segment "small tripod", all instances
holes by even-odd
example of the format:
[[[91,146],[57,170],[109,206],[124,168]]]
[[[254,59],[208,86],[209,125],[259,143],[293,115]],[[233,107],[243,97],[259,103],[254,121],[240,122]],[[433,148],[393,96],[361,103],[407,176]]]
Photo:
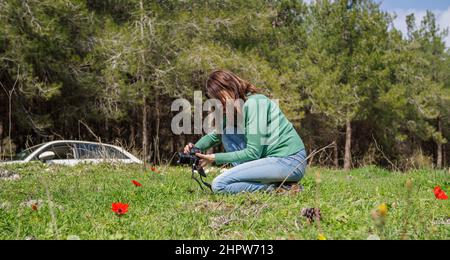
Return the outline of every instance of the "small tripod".
[[[192,179],[194,179],[198,184],[203,191],[205,191],[204,186],[206,186],[209,190],[213,191],[212,190],[211,184],[208,183],[203,180],[203,176],[204,177],[206,178],[207,176],[203,168],[203,167],[200,166],[196,164],[192,164]],[[195,171],[197,171],[200,177],[200,181],[195,175]]]

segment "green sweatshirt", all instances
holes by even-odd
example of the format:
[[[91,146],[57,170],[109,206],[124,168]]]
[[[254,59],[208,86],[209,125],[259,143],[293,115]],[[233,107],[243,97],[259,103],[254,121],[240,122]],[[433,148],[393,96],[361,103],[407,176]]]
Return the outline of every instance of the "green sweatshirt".
[[[275,103],[265,96],[260,94],[250,95],[244,105],[243,110],[243,131],[246,141],[246,148],[240,151],[216,154],[216,163],[221,164],[237,162],[246,162],[268,157],[284,157],[292,155],[305,148],[303,142],[293,126]],[[212,147],[221,143],[221,135],[213,132],[199,139],[199,141],[194,145],[203,151],[205,151]]]

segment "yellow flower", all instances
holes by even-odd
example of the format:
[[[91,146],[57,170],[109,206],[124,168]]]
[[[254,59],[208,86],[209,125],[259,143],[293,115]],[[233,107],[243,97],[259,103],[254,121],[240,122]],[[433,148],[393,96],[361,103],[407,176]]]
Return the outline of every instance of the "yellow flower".
[[[388,212],[388,208],[386,204],[384,203],[378,206],[378,212],[380,216],[385,217],[387,216]]]
[[[318,236],[318,240],[327,240],[327,239],[323,234],[319,234]]]

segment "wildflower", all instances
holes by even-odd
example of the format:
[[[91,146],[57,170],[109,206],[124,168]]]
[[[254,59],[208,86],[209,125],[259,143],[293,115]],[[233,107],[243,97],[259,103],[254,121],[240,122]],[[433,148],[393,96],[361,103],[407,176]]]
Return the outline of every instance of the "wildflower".
[[[372,214],[372,218],[374,221],[376,226],[380,229],[382,229],[384,226],[386,222],[388,211],[388,206],[384,203],[380,205],[379,205],[376,210],[373,210],[371,216]]]
[[[378,206],[378,214],[383,217],[386,217],[388,212],[388,206],[384,203]]]
[[[153,166],[149,168],[152,172],[156,173],[160,173],[158,169],[155,167]]]
[[[128,204],[118,203],[113,203],[112,206],[112,211],[118,215],[120,216],[126,214],[128,211],[129,206]]]
[[[448,195],[447,197],[446,193],[438,186],[434,188],[434,192],[436,199],[441,200],[448,200]]]
[[[434,188],[434,193],[436,196],[442,191],[440,187],[438,186]]]
[[[324,241],[328,239],[322,234],[319,234],[318,236],[318,240],[321,240]]]
[[[134,186],[138,187],[142,187],[142,184],[134,180],[132,180],[132,182],[134,185]]]

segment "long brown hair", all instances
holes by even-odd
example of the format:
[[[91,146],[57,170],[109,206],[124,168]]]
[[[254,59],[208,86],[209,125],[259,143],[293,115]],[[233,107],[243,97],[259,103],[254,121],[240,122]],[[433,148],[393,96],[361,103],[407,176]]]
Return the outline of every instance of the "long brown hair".
[[[222,93],[225,91],[235,100],[239,99],[247,101],[247,95],[260,93],[260,90],[252,84],[242,79],[233,73],[229,71],[225,70],[214,70],[210,75],[206,83],[206,93],[209,98],[214,98],[219,100],[223,103],[225,103],[225,98]]]

